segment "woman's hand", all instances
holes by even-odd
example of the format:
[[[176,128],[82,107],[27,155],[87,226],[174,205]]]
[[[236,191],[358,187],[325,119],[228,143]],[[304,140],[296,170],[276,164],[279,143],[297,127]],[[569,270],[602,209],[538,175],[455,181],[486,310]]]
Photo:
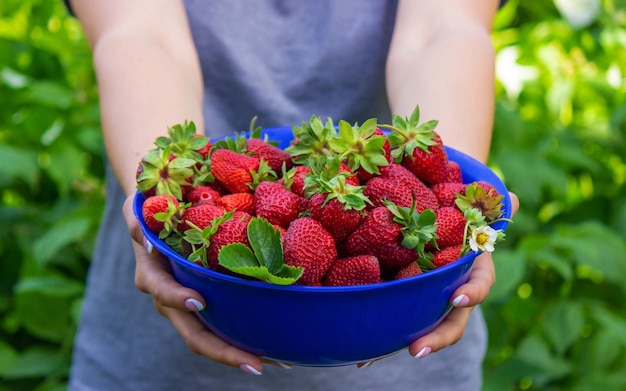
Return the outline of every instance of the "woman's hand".
[[[494,264],[490,253],[483,253],[477,257],[471,270],[469,280],[453,293],[451,302],[454,308],[439,326],[431,332],[412,343],[409,348],[409,353],[416,358],[421,358],[432,352],[438,351],[459,341],[462,337],[471,312],[475,306],[482,303],[486,298],[496,278]],[[519,210],[519,200],[515,194],[510,193],[513,215]]]
[[[192,352],[206,357],[214,361],[230,366],[237,367],[250,374],[261,374],[262,366],[261,358],[234,347],[216,336],[207,329],[193,313],[204,309],[207,304],[202,296],[196,291],[183,287],[174,278],[166,258],[155,250],[145,239],[138,222],[132,211],[132,204],[133,196],[129,196],[124,204],[123,211],[133,242],[136,259],[135,284],[139,290],[152,296],[155,308],[160,314],[169,320],[184,340]]]

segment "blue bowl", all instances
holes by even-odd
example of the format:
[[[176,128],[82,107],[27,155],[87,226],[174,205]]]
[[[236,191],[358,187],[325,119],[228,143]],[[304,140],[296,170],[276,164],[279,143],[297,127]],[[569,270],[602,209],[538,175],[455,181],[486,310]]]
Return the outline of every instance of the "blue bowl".
[[[453,263],[414,277],[369,285],[342,287],[281,286],[238,278],[209,270],[188,261],[176,253],[146,227],[141,216],[141,207],[145,199],[137,192],[134,203],[134,211],[140,222],[144,234],[157,250],[169,259],[174,275],[179,283],[200,293],[208,303],[206,309],[198,313],[200,320],[215,334],[232,345],[259,356],[294,365],[320,367],[351,365],[391,355],[403,349],[438,326],[451,309],[450,301],[452,293],[467,280],[476,255],[473,251]],[[481,180],[493,185],[504,198],[504,217],[511,218],[511,201],[505,185],[490,169],[480,162],[452,148],[447,148],[449,158],[460,164],[466,183]],[[292,137],[291,127],[264,129],[270,140],[278,141],[281,148],[286,148]],[[506,229],[507,223],[503,221],[492,225],[494,229]]]

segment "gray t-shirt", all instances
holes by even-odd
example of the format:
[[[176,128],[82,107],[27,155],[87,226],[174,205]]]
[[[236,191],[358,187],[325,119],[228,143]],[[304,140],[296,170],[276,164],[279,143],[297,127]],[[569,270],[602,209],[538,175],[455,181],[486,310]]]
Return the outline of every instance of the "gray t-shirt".
[[[264,127],[299,124],[313,115],[362,122],[371,117],[389,120],[389,110],[385,93],[384,65],[395,17],[396,1],[328,0],[228,0],[217,1],[185,0],[189,20],[200,58],[205,83],[204,108],[207,135],[213,138],[247,129],[252,116],[259,116],[258,124]],[[151,297],[139,292],[134,285],[134,257],[130,239],[121,211],[125,195],[109,171],[107,204],[88,279],[79,331],[75,343],[69,390],[141,391],[146,390],[359,390],[479,390],[481,386],[481,367],[486,341],[485,325],[480,311],[474,310],[462,341],[418,361],[404,351],[361,370],[355,367],[319,368],[298,367],[288,370],[265,365],[263,376],[253,376],[198,356],[191,352],[168,321],[154,310]]]

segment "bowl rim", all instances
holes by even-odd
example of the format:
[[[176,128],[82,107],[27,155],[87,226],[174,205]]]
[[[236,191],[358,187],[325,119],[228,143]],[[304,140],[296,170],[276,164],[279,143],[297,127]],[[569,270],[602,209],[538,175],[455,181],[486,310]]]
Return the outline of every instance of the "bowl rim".
[[[140,192],[136,190],[133,201],[133,212],[139,223],[143,234],[153,247],[170,260],[192,270],[197,273],[204,274],[210,277],[225,281],[259,288],[283,291],[308,292],[349,292],[382,289],[389,287],[411,284],[416,281],[441,274],[445,274],[448,270],[456,268],[472,262],[481,252],[472,251],[455,261],[419,275],[396,280],[384,281],[379,283],[349,286],[313,286],[291,285],[279,285],[261,281],[249,280],[211,270],[189,261],[173,250],[153,232],[148,229],[144,222],[141,209],[145,196]],[[507,188],[499,176],[485,164],[462,152],[449,146],[445,146],[446,152],[454,158],[449,160],[456,161],[460,159],[464,161],[462,167],[478,168],[485,173],[486,178],[479,179],[493,185],[501,196],[503,195],[503,219],[511,219],[511,199]],[[291,127],[275,127],[262,129],[262,138],[267,133],[273,133],[287,130],[291,131]],[[502,220],[491,225],[495,229],[500,229],[504,231],[508,226],[508,220]]]

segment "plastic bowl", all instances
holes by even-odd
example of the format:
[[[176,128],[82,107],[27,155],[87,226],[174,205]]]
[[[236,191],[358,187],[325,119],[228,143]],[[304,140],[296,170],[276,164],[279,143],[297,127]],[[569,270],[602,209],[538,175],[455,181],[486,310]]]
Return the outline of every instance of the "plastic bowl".
[[[133,206],[146,237],[156,249],[169,259],[176,281],[199,292],[207,302],[206,309],[198,313],[199,318],[213,333],[233,345],[256,355],[293,365],[323,367],[350,365],[384,357],[404,349],[414,341],[434,329],[451,310],[450,300],[452,293],[468,279],[470,269],[477,255],[473,252],[450,264],[415,277],[369,285],[341,287],[280,286],[262,282],[246,280],[209,270],[188,261],[176,253],[146,227],[141,217],[141,207],[145,198],[138,192]],[[484,164],[452,148],[447,148],[449,158],[460,164],[465,182],[484,181],[494,186],[504,198],[504,217],[510,218],[511,206],[508,191],[500,179]],[[291,127],[264,129],[270,140],[278,141],[281,148],[287,147],[292,137]],[[493,229],[506,229],[507,222],[493,223]]]

